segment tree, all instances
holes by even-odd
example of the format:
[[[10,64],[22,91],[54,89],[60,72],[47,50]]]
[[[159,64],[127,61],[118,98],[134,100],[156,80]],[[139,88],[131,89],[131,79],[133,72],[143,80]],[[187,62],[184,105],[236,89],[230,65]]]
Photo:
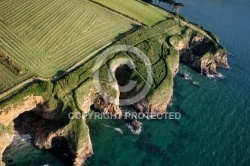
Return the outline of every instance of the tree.
[[[152,3],[152,0],[142,0],[147,3]]]
[[[158,4],[157,4],[159,7],[160,3],[165,3],[169,5],[169,7],[172,7],[172,11],[178,14],[179,14],[180,9],[184,7],[184,4],[182,3],[177,3],[176,0],[158,0]],[[143,0],[144,2],[151,3],[154,1],[152,0]],[[154,2],[156,6],[156,0]]]
[[[168,5],[172,5],[177,2],[175,1],[177,0],[163,0],[164,2],[170,4]]]
[[[160,2],[165,3],[169,5],[169,8],[174,5],[175,2],[176,4],[176,0],[159,0],[158,3],[159,1],[158,5],[159,7]]]
[[[169,9],[171,6],[174,8],[174,3],[176,3],[176,0],[162,0],[169,5]]]
[[[180,3],[174,3],[173,6],[174,6],[173,11],[174,12],[178,14],[179,14],[179,10],[184,7],[184,4]]]
[[[158,7],[160,3],[164,1],[165,0],[158,0]]]

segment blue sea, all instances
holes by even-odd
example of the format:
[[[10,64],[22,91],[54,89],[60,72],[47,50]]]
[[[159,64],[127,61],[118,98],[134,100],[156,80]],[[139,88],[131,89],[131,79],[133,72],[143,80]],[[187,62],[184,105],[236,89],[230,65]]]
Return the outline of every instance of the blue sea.
[[[169,165],[178,166],[209,166],[213,165],[222,166],[250,166],[250,52],[250,0],[197,0],[187,1],[181,0],[186,6],[179,11],[184,17],[193,22],[197,23],[218,36],[222,45],[233,55],[228,57],[230,69],[219,69],[220,73],[225,76],[225,79],[213,78],[208,78],[195,72],[185,65],[180,65],[180,72],[188,73],[192,80],[183,80],[178,74],[175,79],[174,94],[172,106],[167,110],[170,112],[180,112],[182,116],[180,120],[142,120],[143,130],[139,135],[133,135],[123,121],[109,120],[88,120],[89,127],[95,155],[87,160],[86,165],[91,166],[165,166]],[[60,159],[51,152],[43,151],[27,145],[22,145],[13,152],[7,149],[4,155],[7,165],[16,165],[20,166],[49,164],[58,166],[65,165]],[[199,87],[192,85],[192,81],[199,82]],[[118,132],[114,128],[122,128],[123,134]],[[162,7],[168,8],[168,6],[161,3]]]

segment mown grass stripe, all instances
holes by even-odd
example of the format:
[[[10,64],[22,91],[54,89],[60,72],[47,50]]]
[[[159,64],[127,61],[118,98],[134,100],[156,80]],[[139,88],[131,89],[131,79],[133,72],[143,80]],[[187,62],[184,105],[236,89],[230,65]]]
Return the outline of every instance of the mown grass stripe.
[[[44,50],[48,51],[48,47],[50,47],[55,41],[55,39],[56,37],[59,41],[60,39],[61,34],[64,34],[62,30],[65,29],[67,29],[67,25],[70,26],[70,21],[68,20],[73,19],[73,17],[74,13],[75,15],[74,6],[69,6],[68,10],[65,10],[64,8],[65,15],[67,16],[62,15],[61,17],[63,18],[60,20],[59,19],[60,23],[56,26],[53,26],[56,28],[51,29],[50,33],[48,33],[46,37],[45,35],[44,38],[46,40],[41,40],[41,44],[40,42],[39,45],[44,47]],[[54,37],[53,38],[51,37],[47,37],[51,35],[52,33]],[[66,19],[62,19],[65,17],[66,17]]]
[[[34,62],[28,58],[24,58],[23,55],[25,55],[25,53],[21,51],[20,52],[21,48],[19,47],[14,47],[17,45],[14,45],[11,43],[7,41],[3,40],[1,40],[0,46],[3,48],[5,48],[12,58],[16,60],[17,62],[17,63],[21,64],[29,69],[32,69],[32,67],[34,64]],[[22,62],[25,62],[25,64],[22,64]],[[27,63],[31,65],[26,65]]]
[[[50,27],[52,27],[53,21],[51,21],[51,19],[58,16],[59,14],[60,13],[55,13],[57,14],[53,15],[55,9],[61,6],[55,4],[50,6],[51,7],[50,10],[46,11],[46,13],[45,13],[43,18],[45,18],[43,22],[40,22],[39,26],[37,26],[34,30],[33,28],[33,33],[29,33],[31,34],[26,36],[27,39],[34,39],[30,41],[33,43],[36,41],[39,41],[43,36],[44,35],[49,32],[46,31],[50,30]],[[63,6],[62,2],[60,5]],[[40,38],[38,38],[36,37],[40,36]],[[47,21],[47,23],[44,22]],[[32,20],[35,21],[37,20]],[[47,15],[48,13],[48,17]]]
[[[22,40],[14,33],[0,21],[0,26],[3,33],[4,34],[9,37],[12,41],[16,41],[14,42],[19,43],[22,45],[23,45],[29,49],[28,51],[32,51],[33,54],[34,50]]]
[[[71,38],[71,36],[75,31],[75,29],[77,29],[79,24],[81,20],[77,18],[80,18],[82,13],[78,14],[80,13],[74,13],[74,17],[76,21],[71,23],[71,24],[66,25],[64,28],[61,32],[63,35],[58,34],[59,36],[58,35],[58,40],[57,40],[52,43],[51,44],[47,49],[49,53],[53,52],[56,53],[53,51],[60,49],[58,48],[62,47],[63,43],[67,43],[69,42],[64,42],[70,38]]]
[[[81,43],[84,39],[86,40],[87,38],[88,43],[92,43],[88,40],[90,39],[88,38],[93,39],[93,35],[93,34],[97,34],[95,35],[94,36],[95,38],[96,36],[95,40],[99,40],[97,39],[101,36],[98,35],[103,34],[101,33],[102,31],[104,35],[106,32],[107,34],[111,32],[107,31],[110,30],[111,26],[110,28],[110,24],[107,23],[108,26],[101,26],[100,28],[96,29],[92,29],[92,33],[88,33],[87,35],[84,35],[80,38],[79,38],[73,43],[67,47],[63,48],[60,52],[57,53],[59,54],[66,51],[67,50],[73,47],[76,48],[77,48],[77,45],[79,45],[74,43],[79,43],[79,42]],[[112,34],[114,33],[115,34],[113,31]]]
[[[55,20],[50,20],[50,24],[49,24],[51,28],[46,28],[49,26],[45,27],[45,31],[43,32],[46,32],[42,35],[38,34],[40,37],[38,40],[34,40],[34,45],[37,46],[35,47],[44,51],[47,51],[42,47],[45,45],[42,45],[46,42],[47,44],[47,40],[50,38],[55,38],[57,37],[53,34],[55,27],[56,29],[55,21],[56,23],[60,21],[60,17],[62,17],[58,11],[57,14],[55,18]],[[66,6],[68,7],[63,10],[65,10],[69,8],[69,6]],[[59,23],[58,24],[59,26]]]
[[[84,53],[85,56],[84,57],[87,56],[89,52],[93,52],[96,48],[91,45],[82,43],[82,45],[79,45],[78,49],[72,50],[68,51],[70,52],[65,52],[65,54],[69,54],[73,55],[70,57],[79,57],[79,55],[79,53],[82,54]],[[107,43],[107,39],[106,41],[105,38],[100,38],[98,41],[97,38],[93,38],[92,40],[89,40],[89,42],[95,42],[99,44],[97,45],[103,45]],[[57,56],[59,57],[54,57],[52,63],[54,63],[54,62],[62,60],[62,59],[59,58],[64,56],[62,55]],[[83,58],[83,56],[84,55],[80,56],[81,57]],[[98,49],[98,46],[97,47]]]
[[[20,4],[15,4],[22,1],[18,1],[15,3],[12,2],[14,1],[8,0],[5,1],[5,3],[1,4],[0,9],[1,9],[1,13],[6,17],[6,19],[14,18],[15,17],[11,17],[14,15],[10,15],[10,11],[12,11],[11,9],[15,7],[15,13],[12,14],[19,15],[17,14],[21,12],[19,11],[23,10],[24,5],[25,6],[27,6],[28,2],[29,3],[31,2],[29,1],[28,0]],[[6,2],[6,1],[9,2],[6,6],[4,5]],[[36,2],[34,1],[33,1],[34,3]]]
[[[15,30],[17,31],[15,32],[19,33],[23,31],[24,30],[19,27],[24,27],[28,24],[29,25],[27,31],[30,30],[28,31],[34,30],[34,27],[33,27],[35,24],[35,27],[40,25],[45,22],[43,21],[48,18],[45,16],[47,15],[45,15],[48,10],[53,10],[52,6],[53,7],[56,8],[56,1],[52,2],[55,3],[54,5],[51,3],[46,4],[46,2],[43,7],[42,5],[40,10],[35,12],[36,13],[32,13],[32,15],[26,19],[20,19],[15,22],[15,25],[19,28]],[[48,17],[50,16],[48,13]],[[33,25],[32,27],[30,26]]]
[[[1,3],[8,7],[8,12],[6,9],[4,13],[0,13],[0,21],[1,41],[0,46],[8,50],[12,58],[13,58],[31,73],[47,77],[55,75],[58,70],[65,70],[81,60],[102,46],[111,41],[120,33],[123,33],[131,28],[131,22],[126,19],[86,1],[56,0],[50,0],[40,1],[36,0],[20,1],[13,1],[1,1]],[[17,77],[13,83],[19,80]]]
[[[10,56],[19,62],[19,63],[23,62],[27,62],[30,64],[28,65],[24,65],[28,68],[30,68],[29,66],[33,64],[33,60],[32,62],[27,56],[23,56],[27,54],[27,52],[31,52],[32,54],[31,50],[28,49],[28,50],[22,47],[22,44],[16,42],[19,42],[13,38],[13,36],[8,33],[4,32],[5,33],[2,33],[1,43],[0,43],[2,48],[4,48],[9,52]],[[5,29],[1,27],[1,30]],[[6,49],[7,48],[9,49]]]
[[[48,51],[50,53],[57,53],[55,52],[59,50],[58,49],[62,47],[64,43],[68,43],[71,42],[67,40],[72,40],[72,36],[73,36],[76,29],[79,28],[80,24],[82,24],[82,22],[80,22],[84,19],[82,18],[85,14],[84,11],[83,11],[79,12],[79,13],[75,15],[76,19],[77,20],[70,25],[73,26],[66,29],[65,27],[65,29],[66,31],[62,33],[65,34],[60,37],[61,39],[56,41],[56,42],[53,43],[53,45],[51,45],[51,49],[50,47]],[[68,34],[71,37],[67,37]],[[87,12],[86,14],[88,14]]]
[[[41,1],[36,3],[34,0],[32,3],[27,5],[20,9],[20,11],[13,11],[12,16],[10,13],[9,17],[6,18],[6,21],[7,19],[9,23],[8,24],[12,26],[19,26],[15,24],[17,21],[18,20],[22,20],[22,21],[26,19],[24,18],[29,18],[29,16],[27,15],[29,15],[36,11],[36,10],[39,6],[39,5],[47,3],[45,1]],[[35,6],[30,9],[29,5],[30,6]],[[34,4],[36,5],[33,5]]]

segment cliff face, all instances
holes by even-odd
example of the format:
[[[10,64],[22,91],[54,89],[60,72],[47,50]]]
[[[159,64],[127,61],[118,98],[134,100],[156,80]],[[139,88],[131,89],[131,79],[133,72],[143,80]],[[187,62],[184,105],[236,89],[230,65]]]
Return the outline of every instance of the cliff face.
[[[12,141],[15,135],[14,126],[13,120],[15,119],[21,114],[27,111],[29,111],[33,109],[39,104],[44,102],[43,98],[39,96],[29,96],[25,98],[24,98],[23,102],[19,103],[16,103],[3,109],[0,109],[0,126],[1,128],[5,128],[5,130],[0,130],[0,165],[5,165],[2,161],[2,154],[6,148]]]
[[[214,55],[214,57],[217,67],[225,68],[229,68],[229,64],[228,63],[226,50],[219,49]]]
[[[217,74],[216,69],[216,64],[214,58],[214,56],[210,53],[206,53],[206,54],[201,57],[203,58],[198,59],[193,61],[191,65],[195,70],[201,73],[204,73],[206,75],[212,75],[210,74],[214,75]]]
[[[0,109],[0,123],[6,126],[7,126],[15,119],[21,114],[27,111],[29,111],[33,109],[38,105],[36,104],[42,104],[44,101],[42,97],[40,96],[29,96],[25,98],[24,98],[23,102],[20,102],[7,107],[3,109]]]
[[[88,137],[86,140],[86,142],[85,142],[83,147],[78,150],[77,149],[76,156],[76,157],[73,163],[74,166],[80,166],[84,165],[85,162],[87,158],[92,156],[94,154],[92,146],[92,144],[89,134]]]
[[[172,101],[172,100],[173,90],[172,93],[168,93],[170,92],[167,93],[171,95],[167,97],[169,99],[162,102],[162,100],[157,100],[156,98],[150,99],[149,100],[145,99],[141,100],[141,101],[134,104],[133,105],[138,111],[146,114],[147,115],[151,116],[164,114],[167,110],[168,107]],[[167,94],[163,94],[163,96],[165,95]]]
[[[189,44],[181,50],[180,51],[180,60],[185,63],[188,64],[197,71],[206,75],[217,75],[217,67],[228,68],[229,66],[227,60],[227,55],[226,50],[221,47],[217,42],[212,40],[214,39],[210,39],[199,33],[195,32],[189,37]]]
[[[35,140],[34,142],[37,147],[41,149],[47,149],[54,148],[54,146],[59,144],[59,145],[63,146],[67,145],[67,149],[65,153],[73,159],[72,162],[74,166],[80,166],[84,165],[86,159],[94,154],[88,128],[86,125],[84,120],[80,119],[81,120],[76,120],[70,121],[68,125],[62,128],[61,128],[54,132],[48,132],[49,130],[47,129],[43,131],[41,129],[40,131],[36,133]],[[65,140],[64,144],[61,144],[61,140]],[[76,127],[76,123],[81,125]],[[81,129],[84,128],[84,130]]]
[[[96,109],[107,115],[111,115],[119,119],[120,118],[122,117],[122,112],[119,106],[120,105],[117,105],[113,103],[111,103],[101,97],[97,97],[99,98],[95,99],[93,106]]]
[[[67,143],[68,148],[67,152],[73,159],[72,163],[76,166],[81,166],[85,162],[86,158],[92,155],[93,151],[91,142],[89,134],[89,130],[84,119],[74,119],[69,121],[67,114],[65,118],[65,116],[59,115],[52,111],[50,111],[42,97],[30,95],[24,98],[21,102],[17,102],[12,105],[2,109],[1,108],[0,119],[0,165],[5,165],[2,161],[2,154],[6,148],[12,141],[16,131],[21,134],[23,133],[28,134],[34,139],[34,143],[38,148],[43,149],[47,149],[54,148],[56,144],[60,143],[60,140],[65,139]],[[65,123],[66,121],[67,125],[63,127],[62,123]],[[30,126],[28,129],[26,125]],[[89,107],[91,104],[89,102]]]
[[[5,131],[0,129],[0,165],[3,166],[6,164],[3,162],[2,163],[2,158],[3,156],[2,155],[5,150],[7,146],[9,146],[13,139],[15,135],[13,130],[13,123],[11,123],[10,126],[9,125],[7,132],[5,129]],[[5,128],[5,126],[1,126],[1,125],[0,123],[0,128]]]

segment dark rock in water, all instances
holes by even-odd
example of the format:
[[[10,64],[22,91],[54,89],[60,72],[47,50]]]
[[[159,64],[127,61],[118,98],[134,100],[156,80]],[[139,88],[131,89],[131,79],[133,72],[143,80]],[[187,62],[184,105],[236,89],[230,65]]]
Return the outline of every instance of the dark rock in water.
[[[132,122],[128,124],[128,128],[130,129],[133,134],[140,134],[140,133],[142,129],[142,123],[141,123],[137,120],[133,120]]]
[[[188,79],[188,74],[182,74],[182,78],[184,79]]]
[[[234,56],[232,53],[228,52],[227,51],[227,55],[232,56]]]
[[[9,162],[7,163],[12,163],[14,161],[11,159],[7,161]]]

